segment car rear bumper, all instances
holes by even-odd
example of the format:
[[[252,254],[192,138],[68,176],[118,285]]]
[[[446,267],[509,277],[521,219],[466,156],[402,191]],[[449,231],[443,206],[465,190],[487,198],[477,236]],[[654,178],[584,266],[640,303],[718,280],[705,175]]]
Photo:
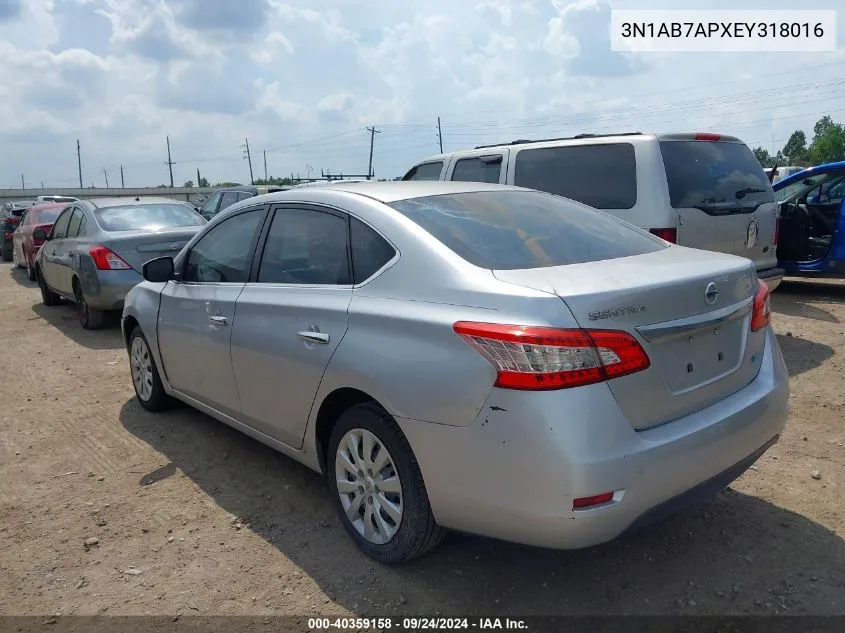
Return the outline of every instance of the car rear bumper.
[[[531,545],[562,549],[582,548],[605,542],[729,484],[777,440],[786,422],[789,391],[787,370],[773,332],[769,329],[759,375],[747,386],[727,398],[688,416],[649,430],[634,431],[604,384],[595,384],[565,392],[516,392],[496,389],[473,424],[462,428],[397,418],[417,457],[436,519],[443,527]],[[587,509],[573,510],[573,499],[614,491],[614,501]]]
[[[134,270],[117,270],[107,271],[95,270],[82,275],[85,296],[90,308],[103,311],[122,310],[125,298],[130,289],[142,281],[141,275]]]
[[[757,272],[758,278],[766,284],[770,292],[774,291],[781,283],[785,274],[785,270],[781,268],[769,268]]]

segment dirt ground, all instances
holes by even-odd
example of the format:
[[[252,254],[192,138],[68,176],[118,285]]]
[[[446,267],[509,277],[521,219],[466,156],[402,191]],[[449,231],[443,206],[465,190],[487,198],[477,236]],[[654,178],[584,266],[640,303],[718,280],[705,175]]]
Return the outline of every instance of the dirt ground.
[[[473,615],[586,614],[845,614],[845,389],[845,283],[787,283],[774,294],[774,325],[792,377],[791,415],[782,441],[742,478],[712,502],[611,544],[579,552],[544,551],[453,534],[435,554],[401,568],[385,568],[358,554],[338,522],[321,478],[264,446],[199,413],[183,407],[159,416],[145,413],[134,401],[127,359],[117,328],[84,333],[69,305],[45,309],[36,286],[4,263],[0,274],[0,613],[20,615],[121,614]]]

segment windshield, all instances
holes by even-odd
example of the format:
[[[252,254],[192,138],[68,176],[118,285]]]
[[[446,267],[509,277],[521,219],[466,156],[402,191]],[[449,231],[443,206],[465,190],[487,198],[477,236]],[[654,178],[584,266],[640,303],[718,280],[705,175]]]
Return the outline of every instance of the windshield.
[[[775,200],[771,185],[762,167],[750,149],[744,143],[728,142],[681,141],[661,141],[660,145],[665,167],[671,202],[673,208],[688,208],[711,204],[726,203],[758,204]]]
[[[153,230],[175,227],[196,226],[207,223],[203,217],[186,205],[178,204],[156,203],[148,204],[110,207],[95,210],[94,214],[100,226],[106,231]]]
[[[664,242],[635,227],[607,214],[556,195],[531,191],[493,191],[440,195],[396,201],[389,205],[422,227],[459,256],[476,266],[495,270],[536,268],[598,261],[649,253],[669,247]]]

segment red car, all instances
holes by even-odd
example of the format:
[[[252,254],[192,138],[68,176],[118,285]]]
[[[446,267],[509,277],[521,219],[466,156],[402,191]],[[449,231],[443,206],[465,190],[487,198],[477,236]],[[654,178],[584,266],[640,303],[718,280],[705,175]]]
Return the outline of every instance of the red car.
[[[28,209],[23,219],[13,234],[13,249],[12,258],[17,268],[26,268],[29,279],[34,281],[36,277],[34,265],[36,255],[44,242],[33,237],[35,229],[41,229],[48,234],[62,210],[68,206],[67,202],[61,203],[46,203],[33,206]]]

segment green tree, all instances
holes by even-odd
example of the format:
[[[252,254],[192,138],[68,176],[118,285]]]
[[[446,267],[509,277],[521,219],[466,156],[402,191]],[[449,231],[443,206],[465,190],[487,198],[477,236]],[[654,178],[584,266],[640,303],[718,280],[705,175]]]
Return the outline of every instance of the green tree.
[[[756,147],[758,148],[753,149],[753,153],[762,167],[772,167],[774,164],[774,158],[770,156],[767,150],[761,147]]]
[[[279,186],[286,185],[290,186],[296,183],[291,179],[287,178],[270,177],[266,179],[256,179],[254,182],[255,185],[264,186]]]
[[[187,180],[183,185],[184,188],[193,188],[194,184],[192,180]]]
[[[826,115],[816,122],[814,129],[814,136],[809,150],[809,154],[813,164],[819,164],[837,161],[845,160],[845,128],[842,124],[834,122],[830,116]]]
[[[807,145],[805,133],[801,130],[797,130],[792,133],[787,142],[784,146],[781,152],[785,160],[791,165],[796,165],[801,166],[808,165],[810,161],[809,152]]]
[[[219,182],[213,185],[214,188],[232,187],[241,185],[241,183],[227,181],[225,182]]]
[[[206,188],[210,186],[208,180],[204,177],[200,177],[199,181],[198,186],[202,188]]]

